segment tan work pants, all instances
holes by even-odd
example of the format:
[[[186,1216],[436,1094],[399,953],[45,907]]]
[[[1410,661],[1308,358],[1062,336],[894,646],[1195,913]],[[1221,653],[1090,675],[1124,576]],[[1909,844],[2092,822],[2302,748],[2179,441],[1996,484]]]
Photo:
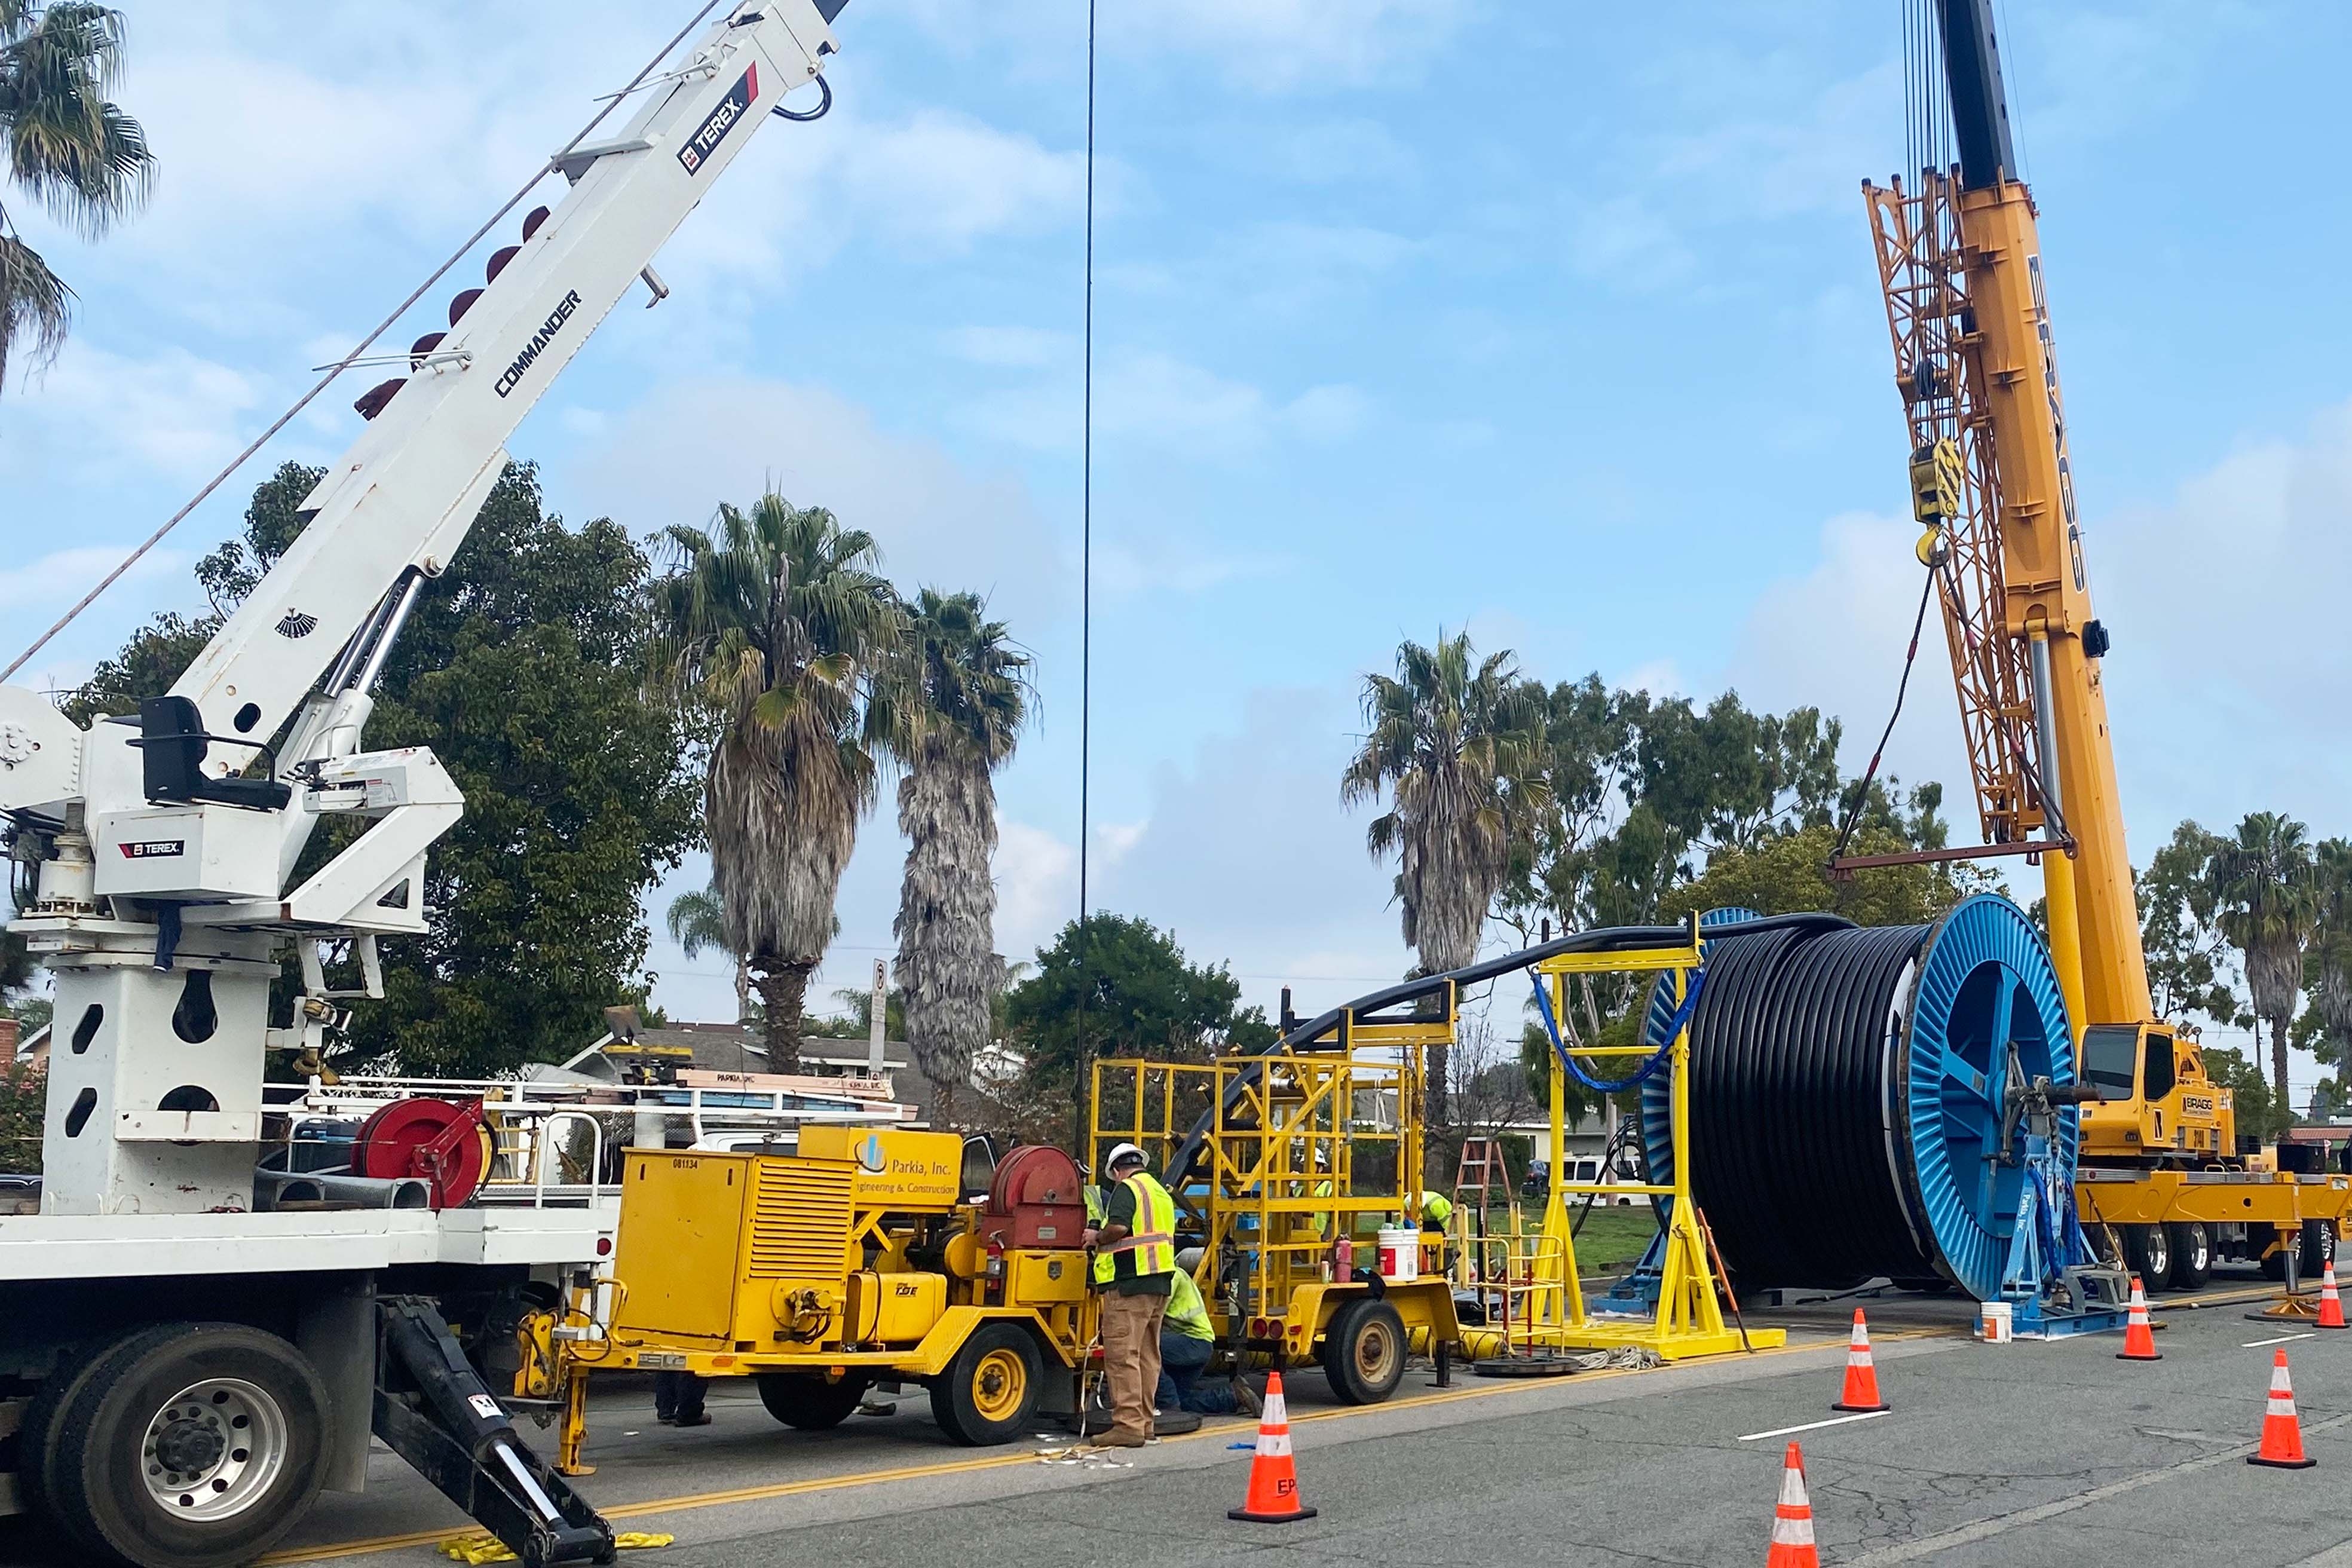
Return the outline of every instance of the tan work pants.
[[[1160,1295],[1124,1295],[1107,1290],[1100,1298],[1101,1331],[1114,1419],[1109,1434],[1112,1438],[1149,1439],[1153,1434],[1153,1401],[1160,1375],[1160,1333],[1170,1298]]]

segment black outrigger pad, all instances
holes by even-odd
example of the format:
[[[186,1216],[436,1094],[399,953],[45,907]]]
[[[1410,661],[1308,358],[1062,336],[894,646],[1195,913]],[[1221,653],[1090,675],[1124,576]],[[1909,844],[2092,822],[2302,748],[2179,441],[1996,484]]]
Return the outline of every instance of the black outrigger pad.
[[[1471,1371],[1482,1377],[1512,1378],[1545,1378],[1569,1375],[1582,1370],[1579,1358],[1549,1353],[1520,1357],[1498,1357],[1474,1361]]]

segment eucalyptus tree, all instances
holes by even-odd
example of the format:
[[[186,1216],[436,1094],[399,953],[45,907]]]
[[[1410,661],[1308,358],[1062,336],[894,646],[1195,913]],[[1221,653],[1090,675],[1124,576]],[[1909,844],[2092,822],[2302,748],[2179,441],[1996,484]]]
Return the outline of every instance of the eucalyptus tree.
[[[898,943],[897,983],[903,989],[906,1037],[920,1070],[938,1086],[939,1120],[951,1120],[955,1090],[969,1080],[975,1055],[991,1038],[993,998],[1004,983],[1004,965],[994,946],[995,888],[991,861],[999,840],[992,775],[1012,757],[1032,705],[1031,656],[1010,639],[1005,623],[987,619],[985,601],[971,592],[944,595],[927,586],[909,607],[908,629],[887,680],[887,703],[894,731],[892,744],[907,768],[898,788],[898,823],[908,844],[894,932]]]
[[[762,999],[769,1059],[782,1071],[797,1068],[805,990],[836,929],[833,907],[861,818],[876,798],[876,748],[888,724],[887,705],[872,701],[877,676],[899,652],[908,616],[879,568],[876,542],[821,508],[796,508],[772,491],[745,510],[721,503],[709,530],[675,525],[663,532],[673,569],[655,585],[655,676],[710,730],[704,808],[726,947],[743,955]]]

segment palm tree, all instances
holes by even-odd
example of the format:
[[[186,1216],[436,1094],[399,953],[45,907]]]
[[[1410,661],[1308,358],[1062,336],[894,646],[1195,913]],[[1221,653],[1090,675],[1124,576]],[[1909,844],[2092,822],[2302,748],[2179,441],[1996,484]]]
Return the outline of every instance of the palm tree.
[[[2322,841],[2315,850],[2317,910],[2308,949],[2311,994],[2324,1043],[2323,1057],[2342,1068],[2352,1052],[2352,842],[2341,837]]]
[[[1475,959],[1490,906],[1504,884],[1513,837],[1527,835],[1529,816],[1548,795],[1542,777],[1544,692],[1537,684],[1522,680],[1508,649],[1476,662],[1466,633],[1449,638],[1441,634],[1433,649],[1407,640],[1398,650],[1395,677],[1368,675],[1361,697],[1368,731],[1342,777],[1341,798],[1349,805],[1390,796],[1390,808],[1368,827],[1367,847],[1377,859],[1397,855],[1401,867],[1396,884],[1404,942],[1416,950],[1424,974],[1463,967]],[[1430,1052],[1432,1112],[1442,1125],[1447,1117],[1447,1050],[1440,1046]]]
[[[93,238],[142,203],[152,184],[154,163],[141,126],[105,97],[119,76],[122,53],[122,18],[112,8],[74,0],[0,0],[0,139],[14,182],[55,217]],[[0,386],[5,386],[12,348],[27,341],[37,365],[53,361],[69,331],[74,293],[24,239],[4,206],[0,206]]]
[[[907,616],[889,584],[876,572],[880,556],[869,534],[845,528],[824,508],[798,509],[771,491],[746,511],[722,502],[709,531],[677,525],[664,531],[674,569],[656,584],[656,676],[714,729],[706,779],[706,816],[724,944],[758,977],[770,1059],[781,1072],[797,1069],[804,990],[836,928],[833,905],[861,817],[876,795],[874,746],[884,714],[869,701],[877,672],[897,653]]]
[[[667,914],[667,929],[689,962],[698,958],[704,951],[726,952],[733,962],[738,1024],[751,1017],[750,969],[742,954],[729,948],[726,939],[723,902],[714,888],[683,893],[672,900]]]
[[[2304,826],[2277,813],[2261,812],[2244,817],[2232,837],[2222,840],[2209,868],[2218,905],[2218,922],[2226,938],[2240,950],[2255,1016],[2270,1026],[2273,1088],[2281,1105],[2287,1104],[2288,1029],[2297,1006],[2303,979],[2305,946],[2319,914],[2313,851]]]
[[[1003,986],[1003,960],[994,952],[992,923],[996,897],[990,862],[998,842],[992,773],[1011,757],[1029,709],[1031,657],[1008,639],[1004,623],[987,620],[985,602],[971,592],[947,595],[925,587],[913,606],[910,628],[891,683],[896,749],[908,764],[898,793],[899,827],[908,841],[900,908],[893,928],[899,943],[896,975],[905,993],[906,1037],[920,1071],[939,1087],[939,1121],[950,1122],[956,1088],[970,1079],[974,1055],[991,1039],[992,995]]]

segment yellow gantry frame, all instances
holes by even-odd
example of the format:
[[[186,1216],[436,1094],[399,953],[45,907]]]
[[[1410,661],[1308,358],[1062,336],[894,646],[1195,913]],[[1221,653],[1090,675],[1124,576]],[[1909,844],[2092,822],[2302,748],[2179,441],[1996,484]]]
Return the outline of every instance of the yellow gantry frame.
[[[1566,1351],[1641,1346],[1669,1361],[1782,1344],[1786,1336],[1780,1329],[1728,1329],[1722,1315],[1707,1241],[1690,1189],[1689,1030],[1686,1023],[1667,1045],[1673,1179],[1664,1184],[1582,1184],[1565,1180],[1566,1071],[1555,1052],[1550,1062],[1549,1122],[1550,1184],[1538,1248],[1530,1261],[1535,1286],[1528,1342]],[[1570,1195],[1641,1193],[1668,1205],[1661,1284],[1654,1317],[1649,1320],[1588,1315],[1578,1275],[1568,1202]],[[1549,991],[1555,1018],[1568,1018],[1570,975],[1664,973],[1678,1008],[1702,963],[1697,920],[1692,917],[1690,941],[1684,945],[1610,952],[1568,953],[1540,960],[1533,967]],[[1576,1053],[1586,1058],[1642,1058],[1653,1054],[1653,1046],[1589,1047]]]

